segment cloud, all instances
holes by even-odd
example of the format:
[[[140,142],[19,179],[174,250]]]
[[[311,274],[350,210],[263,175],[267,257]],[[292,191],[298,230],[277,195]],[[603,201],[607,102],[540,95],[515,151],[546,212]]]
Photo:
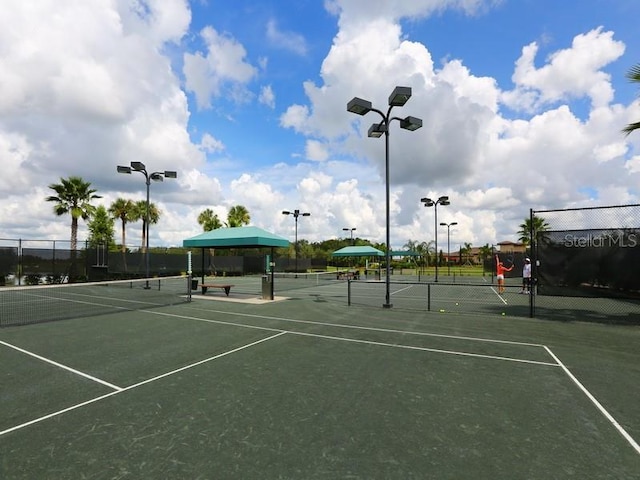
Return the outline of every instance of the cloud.
[[[183,71],[186,81],[186,90],[195,93],[198,108],[211,108],[211,100],[223,94],[223,87],[227,87],[226,93],[239,101],[246,97],[245,85],[257,75],[257,69],[245,60],[247,53],[243,45],[227,34],[220,34],[212,27],[208,26],[201,30],[200,36],[206,47],[206,52],[185,53]]]
[[[305,38],[299,34],[291,32],[286,32],[279,30],[275,20],[272,19],[267,22],[266,32],[267,40],[273,45],[278,48],[289,51],[300,56],[306,56],[308,48]]]
[[[272,109],[276,108],[275,107],[275,95],[271,86],[272,85],[262,86],[259,96],[259,102],[264,105]]]
[[[512,108],[533,111],[546,105],[577,98],[584,96],[588,97],[596,108],[609,104],[613,98],[610,75],[604,72],[602,68],[619,58],[624,53],[625,47],[622,42],[613,40],[613,32],[604,30],[600,27],[585,34],[581,34],[574,37],[571,47],[554,52],[549,57],[546,64],[539,68],[535,67],[534,63],[538,50],[538,45],[534,42],[523,48],[521,57],[517,60],[513,80],[516,85],[516,90],[504,94],[503,101]]]

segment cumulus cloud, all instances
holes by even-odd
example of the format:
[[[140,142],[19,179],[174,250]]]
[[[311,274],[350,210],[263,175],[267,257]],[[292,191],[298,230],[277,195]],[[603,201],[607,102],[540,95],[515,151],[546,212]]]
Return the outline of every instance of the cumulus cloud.
[[[625,48],[623,42],[613,40],[613,32],[604,30],[600,27],[585,34],[579,34],[573,40],[571,47],[554,52],[548,58],[546,64],[537,69],[534,64],[539,47],[535,42],[523,48],[521,57],[517,60],[513,80],[516,85],[515,91],[505,92],[503,99],[508,106],[532,111],[554,102],[563,101],[584,96],[588,97],[596,108],[609,104],[613,97],[613,90],[611,86],[610,76],[601,69],[618,58],[624,53]]]
[[[257,68],[247,62],[245,58],[247,54],[246,49],[230,35],[218,33],[213,27],[207,26],[200,33],[202,40],[205,44],[206,52],[185,53],[183,70],[186,80],[186,88],[195,94],[198,106],[202,108],[210,108],[212,99],[221,95],[225,86],[227,87],[226,92],[241,102],[246,96],[245,85],[254,78],[257,73]]]

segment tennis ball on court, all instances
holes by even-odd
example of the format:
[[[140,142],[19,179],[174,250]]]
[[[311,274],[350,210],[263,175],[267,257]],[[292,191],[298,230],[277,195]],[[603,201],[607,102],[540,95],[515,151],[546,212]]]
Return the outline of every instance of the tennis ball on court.
[[[457,306],[460,304],[457,302],[454,304]]]
[[[504,316],[506,315],[505,312],[502,312],[501,315]]]
[[[443,313],[446,311],[443,309],[438,310],[441,312],[439,313]]]

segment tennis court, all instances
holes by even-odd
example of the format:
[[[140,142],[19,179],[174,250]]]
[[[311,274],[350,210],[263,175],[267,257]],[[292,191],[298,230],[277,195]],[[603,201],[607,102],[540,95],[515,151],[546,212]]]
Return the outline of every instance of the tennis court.
[[[101,309],[61,320],[0,327],[0,402],[0,477],[4,479],[128,478],[393,479],[524,479],[539,478],[640,479],[640,327],[537,320],[511,313],[502,317],[505,305],[490,289],[472,285],[438,295],[430,312],[410,306],[425,299],[419,285],[392,284],[394,308],[383,309],[384,282],[319,281],[306,278],[278,293],[275,301],[255,302],[260,279],[236,278],[229,298],[222,292],[194,293],[191,303],[185,300],[186,280],[173,290],[162,289],[162,301],[141,300],[151,288],[129,288],[109,312],[104,286],[89,298],[62,301],[71,308],[95,302]],[[508,302],[526,302],[526,296],[504,295]],[[49,300],[51,312],[58,312],[57,300]],[[347,285],[353,289],[349,307]]]

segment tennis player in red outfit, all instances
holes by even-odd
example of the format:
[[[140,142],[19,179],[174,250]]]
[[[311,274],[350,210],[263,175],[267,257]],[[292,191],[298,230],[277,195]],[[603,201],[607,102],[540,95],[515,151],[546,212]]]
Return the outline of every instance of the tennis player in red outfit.
[[[502,263],[499,258],[496,254],[496,269],[498,288],[498,293],[500,294],[504,293],[505,289],[504,284],[505,284],[504,280],[504,276],[505,272],[510,272],[513,268],[513,264],[510,268],[505,267],[503,263]]]

